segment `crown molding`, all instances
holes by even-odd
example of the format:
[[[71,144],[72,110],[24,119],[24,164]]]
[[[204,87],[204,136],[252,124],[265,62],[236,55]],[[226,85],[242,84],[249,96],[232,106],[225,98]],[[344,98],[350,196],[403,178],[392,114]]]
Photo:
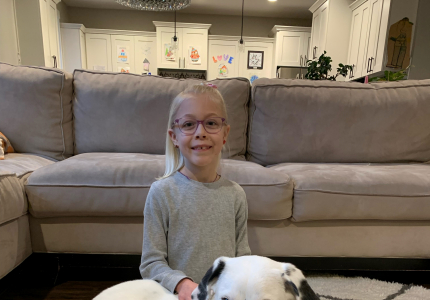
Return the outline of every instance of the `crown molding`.
[[[309,9],[309,11],[311,11],[313,13],[323,4],[328,1],[330,0],[319,0],[315,2]]]
[[[350,10],[354,10],[360,6],[364,3],[368,1],[369,0],[356,0],[356,1],[352,3],[349,7],[352,9]]]
[[[73,23],[60,23],[60,27],[62,28],[73,29],[78,29],[84,32],[85,34],[86,30],[86,29],[84,25],[83,24]]]
[[[275,36],[277,32],[283,31],[298,32],[311,32],[311,27],[292,26],[275,25],[271,30],[269,33],[269,37],[273,37]]]
[[[192,23],[181,23],[177,22],[176,25],[177,28],[185,28],[204,29],[208,29],[210,28],[212,24],[208,24]],[[153,21],[153,24],[157,27],[174,27],[176,23],[172,22],[167,22]]]
[[[86,29],[85,33],[102,34],[119,35],[138,36],[143,36],[156,37],[156,32],[138,31],[117,30],[109,29],[108,29],[107,29],[86,28]]]

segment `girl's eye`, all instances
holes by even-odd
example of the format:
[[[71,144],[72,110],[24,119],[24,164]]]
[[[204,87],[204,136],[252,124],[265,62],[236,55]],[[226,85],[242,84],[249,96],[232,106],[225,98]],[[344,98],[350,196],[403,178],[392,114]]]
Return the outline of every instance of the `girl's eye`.
[[[230,300],[226,297],[222,297],[221,300]]]

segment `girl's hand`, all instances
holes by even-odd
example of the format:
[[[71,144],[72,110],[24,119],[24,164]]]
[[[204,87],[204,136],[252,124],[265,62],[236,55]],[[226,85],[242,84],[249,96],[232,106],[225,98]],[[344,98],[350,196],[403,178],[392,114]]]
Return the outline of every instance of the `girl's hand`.
[[[198,284],[187,278],[185,278],[178,283],[175,289],[178,294],[178,300],[191,300],[191,295],[195,288],[198,287]]]

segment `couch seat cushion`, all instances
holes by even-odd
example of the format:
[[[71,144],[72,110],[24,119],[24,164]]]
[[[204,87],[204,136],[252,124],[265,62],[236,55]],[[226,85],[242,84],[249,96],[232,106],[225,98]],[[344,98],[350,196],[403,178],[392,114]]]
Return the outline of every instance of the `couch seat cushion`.
[[[0,224],[7,222],[26,214],[28,206],[24,188],[24,183],[29,174],[30,173],[39,168],[54,163],[52,159],[47,159],[37,155],[22,153],[10,153],[5,155],[5,159],[1,161],[0,166]]]
[[[285,163],[271,166],[268,168],[288,174],[294,181],[293,212],[293,221],[322,220],[362,220],[366,219],[385,220],[430,220],[430,165],[426,164],[321,164],[299,163]]]
[[[134,153],[84,153],[70,158],[52,165],[39,169],[31,174],[25,187],[29,198],[31,214],[36,217],[82,216],[142,216],[145,202],[150,187],[155,178],[164,174],[165,160],[165,155],[158,155]],[[243,187],[247,195],[250,219],[262,220],[266,219],[273,220],[290,218],[292,206],[292,182],[287,175],[250,162],[226,159],[222,161],[222,176],[234,181]]]

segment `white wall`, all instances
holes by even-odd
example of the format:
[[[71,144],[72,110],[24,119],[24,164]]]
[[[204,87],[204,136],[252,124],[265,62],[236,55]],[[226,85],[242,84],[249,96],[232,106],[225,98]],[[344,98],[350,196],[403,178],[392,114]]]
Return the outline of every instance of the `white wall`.
[[[20,64],[19,57],[18,40],[16,27],[15,10],[15,0],[0,0],[0,62],[4,62],[16,65]]]
[[[69,22],[82,24],[88,28],[146,31],[155,32],[155,27],[151,21],[157,21],[174,22],[174,12],[151,12],[135,10],[122,10],[102,9],[80,8],[68,6],[68,13]],[[209,35],[223,35],[240,36],[241,24],[241,16],[177,13],[177,22],[213,24],[209,30]],[[268,37],[269,31],[276,25],[302,26],[306,26],[310,27],[312,22],[312,15],[309,11],[309,19],[292,19],[276,18],[254,17],[244,17],[244,36],[261,37]]]

